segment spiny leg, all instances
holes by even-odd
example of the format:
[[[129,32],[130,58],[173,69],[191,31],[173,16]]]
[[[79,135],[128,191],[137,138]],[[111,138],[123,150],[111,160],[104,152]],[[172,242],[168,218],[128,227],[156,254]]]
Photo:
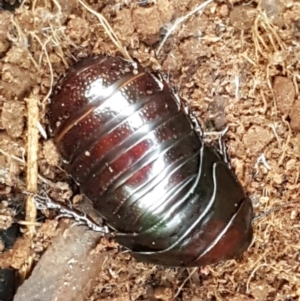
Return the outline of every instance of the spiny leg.
[[[110,232],[109,227],[105,226],[98,225],[92,218],[88,216],[84,213],[72,207],[52,199],[44,192],[45,196],[37,195],[33,195],[36,203],[37,208],[41,210],[48,209],[54,210],[58,212],[57,220],[63,217],[71,218],[80,224],[85,225],[92,230],[96,232],[100,232],[104,234],[109,234]],[[25,191],[24,194],[31,194]]]

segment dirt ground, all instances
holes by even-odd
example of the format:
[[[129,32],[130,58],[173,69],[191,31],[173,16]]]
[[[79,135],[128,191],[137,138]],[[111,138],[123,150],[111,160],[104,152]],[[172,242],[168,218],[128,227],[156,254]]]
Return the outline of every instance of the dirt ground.
[[[104,54],[129,56],[150,70],[161,71],[184,100],[190,103],[206,132],[217,132],[228,126],[226,141],[234,170],[251,198],[256,216],[275,208],[280,209],[254,221],[254,241],[241,258],[210,266],[193,269],[165,268],[136,262],[129,253],[120,252],[120,246],[103,239],[96,248],[96,252],[108,254],[102,262],[101,270],[93,280],[93,286],[84,300],[180,300],[184,301],[209,300],[231,300],[236,301],[261,300],[300,301],[300,215],[299,211],[300,193],[299,185],[300,159],[300,2],[296,0],[256,0],[252,1],[216,0],[205,6],[204,11],[192,12],[203,0],[91,0],[84,2],[77,0],[26,0],[14,11],[0,10],[0,198],[10,200],[1,204],[0,228],[4,229],[10,225],[15,211],[8,206],[23,189],[38,194],[43,188],[52,197],[61,201],[79,202],[78,189],[63,171],[60,158],[47,132],[47,104],[53,87],[68,68],[81,58],[94,54]],[[59,227],[50,212],[46,212],[46,217],[35,210],[31,196],[27,200],[22,228],[23,236],[9,252],[0,254],[0,267],[12,266],[20,271],[22,277],[28,277],[57,233]],[[119,48],[114,44],[96,12],[105,17],[119,41]]]

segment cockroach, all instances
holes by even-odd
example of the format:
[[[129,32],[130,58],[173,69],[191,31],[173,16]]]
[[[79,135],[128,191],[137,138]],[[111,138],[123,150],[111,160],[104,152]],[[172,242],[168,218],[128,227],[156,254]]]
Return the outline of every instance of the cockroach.
[[[120,57],[95,56],[84,59],[71,68],[59,82],[51,98],[49,109],[49,123],[56,145],[66,164],[66,169],[79,185],[82,191],[92,202],[95,208],[104,219],[119,243],[126,248],[132,251],[137,260],[159,265],[177,267],[201,266],[240,256],[248,247],[252,239],[252,228],[253,212],[252,205],[236,176],[221,154],[211,145],[203,141],[200,125],[194,115],[188,112],[178,96],[173,91],[161,75],[147,72],[135,63],[127,61]]]

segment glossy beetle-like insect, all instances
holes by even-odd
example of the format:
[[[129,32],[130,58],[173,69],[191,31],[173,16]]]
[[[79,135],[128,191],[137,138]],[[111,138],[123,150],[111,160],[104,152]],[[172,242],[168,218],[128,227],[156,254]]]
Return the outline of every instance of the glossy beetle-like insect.
[[[122,245],[132,251],[137,259],[145,262],[169,266],[197,266],[210,264],[240,255],[250,244],[252,237],[252,221],[253,215],[251,202],[244,192],[235,175],[215,149],[202,141],[199,125],[185,109],[164,80],[155,74],[148,73],[119,57],[94,57],[85,59],[73,67],[60,82],[51,100],[49,114],[50,126],[60,153],[67,163],[67,170],[80,185],[82,191],[93,203],[96,209],[114,231],[116,240]]]

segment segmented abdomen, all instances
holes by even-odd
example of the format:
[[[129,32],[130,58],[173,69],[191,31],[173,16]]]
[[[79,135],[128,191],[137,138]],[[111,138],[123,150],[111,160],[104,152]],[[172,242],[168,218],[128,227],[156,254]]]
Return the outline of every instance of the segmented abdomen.
[[[110,226],[118,232],[117,239],[121,244],[135,252],[137,258],[149,262],[172,266],[184,266],[210,263],[240,254],[249,244],[252,236],[251,224],[252,208],[234,174],[211,147],[204,145],[190,118],[182,108],[180,103],[163,80],[150,73],[135,69],[132,64],[120,58],[95,57],[85,60],[68,73],[62,81],[58,92],[52,99],[50,107],[50,125],[54,132],[57,145],[62,155],[69,165],[68,170]],[[229,235],[230,242],[232,246],[226,243]]]

